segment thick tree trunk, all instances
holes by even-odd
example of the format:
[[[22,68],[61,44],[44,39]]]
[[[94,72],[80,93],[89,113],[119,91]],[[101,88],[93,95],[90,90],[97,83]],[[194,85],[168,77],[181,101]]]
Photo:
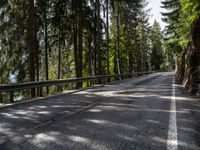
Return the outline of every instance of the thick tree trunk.
[[[127,41],[125,46],[126,52],[126,58],[127,56],[126,61],[126,73],[130,73],[130,48],[129,47],[130,41],[129,37],[127,37]],[[126,30],[126,34],[129,35],[129,30]]]
[[[94,44],[95,49],[94,52],[94,67],[95,75],[100,75],[101,73],[101,57],[100,42],[101,36],[100,31],[101,33],[100,29],[101,25],[100,24],[100,2],[101,1],[97,0],[95,2],[95,24],[94,22],[95,26],[95,30],[94,37],[95,35]]]
[[[58,68],[57,79],[61,79],[61,37],[60,33],[61,35],[60,28],[60,24],[59,27],[59,34],[58,47]],[[62,91],[61,90],[60,84],[59,86],[58,84],[57,91],[58,92]]]
[[[82,77],[83,75],[82,76],[83,64],[83,0],[78,0],[78,67],[77,65],[78,69],[78,77]],[[77,87],[80,88],[82,87],[82,82],[78,82],[78,83]]]
[[[36,80],[39,81],[40,79],[40,57],[39,48],[39,44],[37,40],[37,43],[36,56]],[[37,96],[41,96],[42,95],[41,90],[43,88],[38,87],[37,90]],[[36,34],[38,33],[35,33],[36,37],[37,35]]]
[[[100,47],[101,39],[101,29],[100,14],[100,1],[98,0],[96,0],[96,6],[97,10],[96,8],[97,18],[97,30],[96,28],[97,36],[97,44],[96,42],[97,46],[96,44],[97,48],[97,74],[100,75],[102,74],[102,70],[101,66],[102,68],[101,62],[102,64],[101,59],[101,45]],[[101,80],[98,80],[99,85],[101,82]]]
[[[44,34],[45,48],[45,74],[46,80],[49,80],[49,74],[48,59],[48,33],[47,26],[48,28],[47,21],[47,9],[46,5],[47,5],[45,0],[45,6],[44,21]],[[49,88],[47,85],[46,89],[46,93],[48,96],[49,92]]]
[[[77,4],[76,0],[72,0],[72,4],[73,18],[73,38],[74,52],[75,69],[76,78],[78,75],[78,66],[77,68],[78,64],[78,63],[77,57],[78,58],[77,54],[78,56],[77,51],[78,51],[77,48],[78,50],[77,43]]]
[[[28,7],[28,11],[27,28],[27,44],[29,52],[29,71],[30,81],[35,81],[35,71],[36,53],[37,49],[36,47],[37,43],[36,45],[37,38],[35,33],[36,31],[36,23],[35,19],[34,4],[34,0],[29,0],[28,3],[29,1]],[[35,88],[32,88],[31,91],[31,97],[34,97],[36,93],[35,92]]]
[[[82,64],[83,55],[82,53],[83,49],[82,45],[83,39],[82,40],[83,28],[83,18],[82,13],[83,13],[82,9],[83,5],[83,1],[81,0],[72,0],[72,6],[74,18],[73,21],[74,43],[74,51],[75,69],[75,73],[77,78],[83,77],[82,76],[82,68],[83,62]],[[76,88],[78,88],[82,87],[82,82],[78,82],[80,83],[77,83]]]
[[[113,59],[114,63],[113,61],[114,66],[113,70],[114,68],[113,72],[114,70],[114,74],[118,74],[117,63],[117,42],[115,40],[115,43],[114,48],[115,46],[114,50],[115,48],[114,55],[114,61]]]
[[[92,40],[92,36],[89,30],[88,32],[88,37],[87,42],[88,46],[87,44],[87,50],[85,58],[86,56],[86,66],[87,74],[90,76],[92,76],[91,59],[92,55],[91,57],[91,53],[92,45],[91,47]],[[87,86],[90,86],[91,84],[91,83],[89,80],[87,83]]]
[[[101,52],[100,47],[101,33],[100,17],[100,4],[99,0],[96,1],[97,5],[96,3],[97,7],[97,50],[98,64],[98,75],[101,75]]]
[[[96,33],[97,25],[97,15],[96,10],[97,12],[96,2],[95,5],[95,19],[94,26],[95,30],[94,35],[94,74],[96,77],[97,73],[97,31]]]
[[[129,71],[130,67],[130,54],[129,56],[130,52],[129,54],[129,48],[127,46],[127,59],[126,72],[129,73],[130,73],[130,69]]]
[[[87,57],[86,61],[87,59],[86,63],[87,67],[85,68],[87,68],[87,72],[89,76],[92,76],[92,54],[91,56],[92,52],[91,50],[92,50],[91,42],[92,44],[92,36],[89,30],[88,37],[88,50],[86,54],[86,59]],[[89,82],[88,80],[88,86],[92,85],[91,84],[90,80]]]
[[[110,46],[109,37],[109,2],[110,1],[106,0],[106,16],[107,14],[106,19],[107,26],[106,30],[107,34],[106,32],[107,40],[106,38],[107,42],[107,73],[109,76],[110,72],[110,64],[109,60],[110,56],[109,58],[110,53],[109,50]]]
[[[117,0],[117,16],[116,20],[117,24],[117,60],[118,74],[121,74],[121,67],[120,52],[120,0]],[[120,78],[121,80],[121,77]]]

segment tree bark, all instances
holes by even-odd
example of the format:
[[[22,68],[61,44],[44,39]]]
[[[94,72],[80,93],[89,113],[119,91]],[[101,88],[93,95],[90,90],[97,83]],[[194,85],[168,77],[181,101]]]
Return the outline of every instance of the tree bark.
[[[45,1],[45,5],[44,20],[44,34],[45,48],[45,74],[46,80],[49,80],[49,74],[48,59],[48,34],[47,25],[48,27],[47,22],[47,9],[46,4],[47,6],[46,0]],[[49,88],[47,85],[46,89],[46,93],[48,96],[49,92]]]
[[[117,0],[117,16],[116,20],[117,24],[117,60],[118,74],[121,74],[121,68],[120,53],[120,0]],[[121,80],[121,77],[120,78]]]
[[[36,45],[37,43],[36,54],[36,80],[39,81],[40,79],[40,57],[39,48],[39,44],[37,40]],[[37,89],[37,96],[41,96],[42,95],[41,91],[43,91],[41,89],[43,88],[39,87],[35,89]],[[35,36],[37,36],[37,33],[35,33]]]
[[[60,33],[61,35],[60,28],[60,24],[59,27],[59,34],[58,47],[58,74],[57,79],[61,79],[61,38],[60,35],[61,37]],[[60,92],[61,91],[60,86],[61,85],[58,85],[57,90],[57,92]]]
[[[98,70],[97,63],[98,63],[97,56],[98,47],[97,46],[97,41],[98,43],[97,38],[98,34],[97,33],[97,19],[98,21],[97,11],[98,7],[97,9],[97,0],[96,0],[94,6],[95,4],[94,8],[95,6],[95,15],[94,26],[95,30],[94,35],[94,74],[95,76],[99,74],[98,73],[97,68]]]
[[[27,28],[27,45],[29,52],[29,75],[30,81],[35,81],[35,69],[36,53],[36,44],[37,38],[35,33],[36,31],[36,24],[35,17],[34,4],[34,0],[29,0],[28,3],[29,1],[28,7],[28,11]],[[34,97],[36,93],[35,92],[35,88],[32,88],[31,91],[31,97]]]
[[[97,10],[96,8],[97,18],[97,30],[96,28],[97,32],[96,30],[97,34],[97,44],[96,42],[97,46],[97,62],[98,70],[97,68],[98,72],[98,76],[99,75],[103,74],[101,72],[101,51],[100,47],[101,37],[101,31],[100,16],[100,1],[98,0],[96,0],[96,6]],[[100,83],[100,80],[99,81]]]
[[[107,73],[109,76],[110,72],[110,68],[109,63],[110,65],[109,58],[109,53],[110,55],[109,50],[110,46],[109,37],[109,2],[110,1],[106,0],[106,13],[107,17],[106,15],[107,29],[106,28],[107,36]]]
[[[78,51],[77,48],[78,50],[77,45],[77,4],[76,0],[72,0],[72,5],[73,19],[73,39],[74,53],[75,68],[75,73],[77,78],[78,74],[78,70],[77,65],[78,67],[77,52]]]
[[[78,76],[79,78],[82,77],[83,63],[83,0],[78,0],[77,4],[78,2],[78,67],[77,65],[78,71]],[[82,87],[82,82],[78,82],[78,83],[77,87],[80,88]]]
[[[77,78],[83,77],[82,76],[82,64],[83,66],[82,60],[83,58],[82,53],[83,49],[82,45],[83,39],[82,40],[83,28],[83,18],[82,13],[83,1],[81,0],[72,0],[72,8],[74,17],[73,21],[73,25],[74,41],[74,51],[75,69],[75,73]],[[77,83],[76,88],[78,88],[82,87],[82,82],[78,82],[80,83]]]
[[[89,31],[88,36],[88,50],[86,55],[87,61],[86,60],[87,67],[87,71],[89,76],[92,76],[92,54],[91,56],[92,50],[91,52],[92,46],[91,47],[92,39],[92,34],[89,30],[88,33]],[[88,86],[92,85],[91,84],[91,81],[88,81]]]

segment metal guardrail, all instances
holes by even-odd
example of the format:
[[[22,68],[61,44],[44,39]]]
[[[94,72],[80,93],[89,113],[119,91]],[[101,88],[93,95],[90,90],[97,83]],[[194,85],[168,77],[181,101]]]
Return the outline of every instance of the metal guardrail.
[[[136,76],[148,74],[156,72],[154,71],[151,72],[139,72],[123,74],[105,75],[97,76],[87,77],[77,78],[73,78],[58,80],[39,81],[33,82],[28,82],[16,84],[10,84],[0,85],[0,92],[10,92],[12,95],[15,91],[20,90],[26,90],[34,88],[38,88],[50,86],[65,85],[69,83],[75,83],[87,81],[98,80],[107,79],[111,78],[110,79],[114,77],[115,78],[120,77],[118,78],[124,77],[128,78]]]

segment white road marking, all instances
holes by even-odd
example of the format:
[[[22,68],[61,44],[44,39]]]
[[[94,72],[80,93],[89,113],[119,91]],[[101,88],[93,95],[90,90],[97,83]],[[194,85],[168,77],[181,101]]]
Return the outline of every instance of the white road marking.
[[[169,122],[168,135],[167,146],[167,150],[178,150],[178,146],[177,133],[177,125],[176,110],[176,104],[175,89],[175,76],[173,76],[172,92],[171,101],[170,111]]]

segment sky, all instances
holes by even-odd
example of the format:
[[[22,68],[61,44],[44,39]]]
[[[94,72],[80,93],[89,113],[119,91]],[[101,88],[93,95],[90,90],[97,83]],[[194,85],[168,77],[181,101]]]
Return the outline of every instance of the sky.
[[[151,9],[150,24],[152,25],[154,21],[155,20],[160,23],[162,29],[164,29],[165,25],[165,24],[161,19],[162,17],[161,12],[164,12],[164,10],[160,8],[161,4],[161,0],[148,0],[149,2],[148,8],[152,8]]]

